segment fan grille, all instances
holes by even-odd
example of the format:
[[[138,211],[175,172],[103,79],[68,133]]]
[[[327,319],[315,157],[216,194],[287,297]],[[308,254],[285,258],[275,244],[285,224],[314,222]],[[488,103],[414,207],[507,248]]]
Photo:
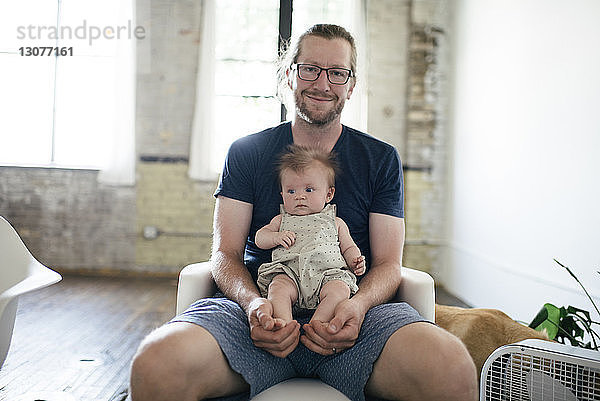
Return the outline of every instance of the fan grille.
[[[530,349],[524,347],[508,346],[505,352],[497,353],[493,360],[488,359],[482,373],[482,400],[489,401],[583,401],[600,400],[600,362],[558,354],[544,350]]]

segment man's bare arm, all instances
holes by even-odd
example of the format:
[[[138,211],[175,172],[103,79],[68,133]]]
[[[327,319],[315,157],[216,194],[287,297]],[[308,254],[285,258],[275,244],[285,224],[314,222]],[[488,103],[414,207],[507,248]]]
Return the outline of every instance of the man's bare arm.
[[[220,196],[216,200],[214,216],[212,264],[212,273],[216,283],[221,291],[230,299],[235,300],[247,313],[249,304],[256,298],[261,297],[258,289],[243,262],[243,257],[246,240],[249,232],[253,206],[247,203]]]
[[[360,283],[359,291],[354,295],[355,301],[360,301],[367,310],[377,305],[387,302],[393,298],[401,281],[401,272],[402,258],[405,234],[405,226],[404,219],[377,213],[371,213],[369,220],[369,231],[371,251],[371,267]]]

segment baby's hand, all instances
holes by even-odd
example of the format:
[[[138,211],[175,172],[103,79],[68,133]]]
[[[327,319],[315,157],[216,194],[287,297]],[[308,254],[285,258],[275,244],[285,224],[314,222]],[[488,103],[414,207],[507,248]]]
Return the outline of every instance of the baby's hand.
[[[290,231],[283,231],[275,233],[275,244],[283,246],[285,249],[289,249],[295,242],[296,236],[294,232]]]
[[[357,257],[352,261],[352,266],[350,266],[350,267],[352,271],[355,275],[359,276],[364,274],[366,270],[365,257],[361,255]]]

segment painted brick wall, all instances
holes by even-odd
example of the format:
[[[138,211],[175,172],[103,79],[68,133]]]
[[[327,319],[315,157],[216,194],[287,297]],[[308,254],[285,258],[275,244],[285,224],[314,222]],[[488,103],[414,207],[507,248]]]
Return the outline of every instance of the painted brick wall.
[[[147,39],[138,45],[138,73],[136,131],[137,155],[144,160],[137,163],[138,182],[134,188],[120,188],[98,185],[95,171],[0,167],[0,215],[6,216],[19,230],[27,244],[42,261],[62,271],[68,270],[102,272],[110,271],[145,272],[153,274],[175,274],[184,264],[207,259],[210,253],[214,182],[198,183],[187,179],[187,160],[193,111],[201,3],[196,1],[137,0],[137,13],[147,30]],[[369,133],[397,146],[405,164],[407,241],[404,264],[426,270],[434,270],[439,261],[438,243],[443,231],[445,151],[443,96],[443,50],[445,2],[418,0],[378,0],[367,2],[369,46]],[[144,239],[142,231],[149,226],[158,228],[159,234],[155,240]]]
[[[135,267],[135,215],[135,190],[131,188],[116,188],[98,184],[96,171],[80,170],[0,167],[0,214],[4,217],[15,227],[34,256],[44,263],[61,271],[69,270],[83,272],[103,273],[109,271],[127,271]]]
[[[135,264],[137,269],[155,273],[178,273],[183,265],[209,259],[212,240],[212,219],[214,207],[213,193],[215,188],[215,183],[200,183],[191,181],[187,176],[188,163],[154,163],[140,162],[138,166],[138,178],[136,196],[137,219],[136,224],[138,234],[135,247],[136,253]],[[158,237],[154,239],[146,239],[142,234],[145,227],[155,227],[158,231]]]
[[[137,150],[139,155],[152,155],[180,157],[189,155],[190,136],[195,100],[198,53],[200,35],[201,1],[139,0],[137,6],[144,9],[138,12],[145,20],[139,22],[149,30],[148,40],[141,41],[138,45],[137,120],[136,118]]]
[[[405,265],[428,271],[435,275],[443,262],[443,240],[446,227],[446,192],[447,152],[448,140],[445,128],[446,104],[446,58],[448,50],[445,43],[448,11],[446,0],[414,0],[411,14],[410,60],[409,64],[406,153],[405,163],[406,205],[406,217],[407,233],[404,258]]]
[[[406,129],[406,104],[409,55],[408,48],[410,36],[410,19],[411,1],[386,0],[368,1],[367,14],[368,60],[368,133],[393,145],[397,148],[402,159],[406,159],[405,133]]]
[[[195,100],[198,53],[200,37],[201,2],[189,0],[184,1],[152,0],[150,10],[147,0],[138,0],[138,7],[144,7],[142,14],[151,28],[150,40],[138,47],[138,54],[151,53],[144,66],[138,56],[137,119],[137,152],[140,157],[137,167],[136,204],[137,216],[135,224],[137,234],[135,244],[135,269],[154,274],[176,274],[186,264],[206,260],[210,257],[211,238],[214,201],[212,194],[217,183],[196,183],[188,179],[187,174],[190,138]],[[142,234],[145,227],[155,227],[160,234],[153,240],[146,239]]]

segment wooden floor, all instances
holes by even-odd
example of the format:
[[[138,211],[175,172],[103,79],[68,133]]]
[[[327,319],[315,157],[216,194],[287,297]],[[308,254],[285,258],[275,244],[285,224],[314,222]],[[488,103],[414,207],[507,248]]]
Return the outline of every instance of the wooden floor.
[[[6,361],[0,372],[0,400],[15,401],[33,401],[37,400],[54,401],[114,401],[127,399],[130,361],[137,347],[145,335],[171,318],[175,312],[176,292],[176,280],[165,279],[113,278],[66,276],[59,283],[20,298],[12,343]],[[463,302],[441,289],[437,289],[437,299],[439,303],[461,306],[466,306]]]
[[[139,343],[146,334],[172,317],[175,311],[176,291],[176,280],[127,278],[107,278],[66,276],[57,284],[24,296],[20,298],[12,343],[6,361],[0,372],[0,400],[21,401],[45,400],[49,401],[68,400],[59,395],[72,394],[72,400],[85,401],[90,400],[124,400],[127,395],[130,361]]]

